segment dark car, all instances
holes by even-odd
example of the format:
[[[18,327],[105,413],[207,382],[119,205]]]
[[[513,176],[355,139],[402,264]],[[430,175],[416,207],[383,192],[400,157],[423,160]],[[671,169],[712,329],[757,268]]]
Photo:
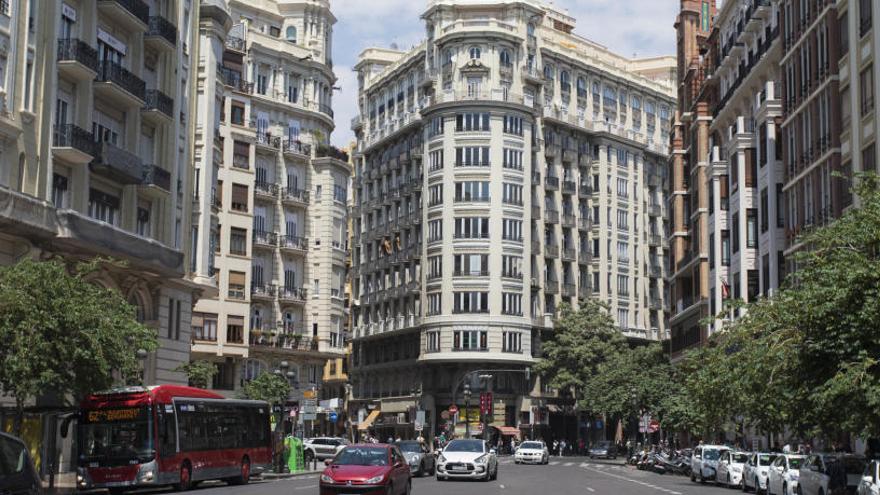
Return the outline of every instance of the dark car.
[[[435,473],[435,467],[436,461],[434,456],[428,451],[427,447],[423,442],[413,441],[403,441],[395,443],[404,456],[410,468],[411,473],[415,476],[433,476]]]
[[[359,444],[347,446],[332,459],[325,461],[327,466],[320,477],[320,495],[352,494],[365,495],[409,495],[411,488],[411,476],[410,469],[401,451],[395,445],[379,444]]]
[[[0,433],[0,493],[6,493],[34,495],[41,493],[41,483],[25,444],[19,439],[11,435]]]
[[[589,458],[597,458],[616,459],[617,455],[617,448],[611,441],[601,441],[589,449]]]

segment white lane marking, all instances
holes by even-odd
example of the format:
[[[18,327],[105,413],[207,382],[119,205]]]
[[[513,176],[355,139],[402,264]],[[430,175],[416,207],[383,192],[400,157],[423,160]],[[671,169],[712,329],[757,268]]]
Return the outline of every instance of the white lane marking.
[[[505,486],[502,484],[498,486],[502,489],[505,489]]]
[[[564,467],[568,467],[573,465],[575,463],[570,462],[566,462],[565,464],[564,462]]]
[[[595,492],[595,490],[593,488],[589,487],[587,487],[587,490],[590,492]]]
[[[682,493],[665,488],[642,481],[607,472],[582,462],[581,466],[582,468],[606,475],[617,479],[634,483],[666,493],[670,495],[682,495]]]
[[[318,485],[311,485],[307,486],[298,487],[292,488],[297,491],[302,490],[306,490],[313,489],[318,487]]]
[[[557,461],[553,461],[549,463],[549,465],[554,466],[561,464]]]

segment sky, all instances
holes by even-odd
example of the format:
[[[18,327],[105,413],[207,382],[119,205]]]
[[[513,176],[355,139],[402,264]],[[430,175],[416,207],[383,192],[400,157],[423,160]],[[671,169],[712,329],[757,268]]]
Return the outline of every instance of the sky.
[[[389,48],[393,42],[403,51],[417,44],[425,37],[424,26],[420,16],[427,4],[427,0],[331,0],[331,8],[337,18],[334,28],[333,51],[334,70],[338,79],[333,103],[336,127],[331,140],[338,147],[346,146],[355,138],[349,124],[352,118],[357,115],[357,75],[352,69],[360,52],[367,47],[375,46]],[[673,26],[679,6],[679,0],[554,0],[554,4],[576,19],[575,33],[599,43],[622,55],[643,57],[675,54],[675,34]]]

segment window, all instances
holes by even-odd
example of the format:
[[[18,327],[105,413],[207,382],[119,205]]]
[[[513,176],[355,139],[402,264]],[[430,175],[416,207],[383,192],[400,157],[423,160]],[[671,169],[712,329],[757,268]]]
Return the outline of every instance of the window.
[[[737,212],[732,215],[731,221],[732,235],[732,244],[733,242],[732,251],[734,254],[739,252],[739,212]]]
[[[860,90],[861,114],[863,117],[869,114],[874,108],[874,93],[873,70],[873,65],[870,65],[861,72],[860,79]]]
[[[244,104],[236,101],[231,102],[231,109],[230,120],[231,124],[240,125],[244,126],[245,120],[245,108]],[[237,145],[240,142],[236,142]],[[233,163],[235,164],[235,160]]]
[[[53,173],[52,194],[52,199],[53,205],[57,208],[67,208],[68,186],[68,178],[56,173]]]
[[[147,237],[151,236],[150,217],[150,211],[149,207],[137,207],[136,226],[136,234],[143,237]]]
[[[228,274],[229,275],[228,288],[228,296],[230,299],[243,300],[245,299],[245,272],[230,271]]]
[[[721,266],[730,266],[730,256],[731,252],[730,245],[730,230],[721,230]]]
[[[522,257],[505,255],[502,258],[502,277],[522,279]]]
[[[481,53],[481,48],[477,46],[474,46],[469,49],[469,53],[470,59],[474,60],[476,59],[480,59]]]
[[[617,209],[617,225],[618,229],[624,230],[628,230],[628,212],[623,209]]]
[[[244,169],[248,169],[249,165],[250,145],[246,142],[238,141],[234,141],[233,152],[233,167]]]
[[[235,211],[244,212],[248,212],[248,202],[249,198],[247,185],[233,184],[232,183],[231,205],[231,209]]]
[[[247,231],[244,229],[234,227],[230,229],[230,249],[229,247],[230,254],[243,256],[247,256]]]
[[[477,238],[488,239],[489,235],[489,217],[459,217],[455,219],[455,238]]]
[[[618,309],[618,327],[625,329],[629,328],[629,309]]]
[[[775,200],[777,216],[777,228],[784,228],[785,222],[783,207],[783,183],[776,183],[776,193]]]
[[[488,313],[488,292],[471,291],[453,292],[454,302],[453,313]]]
[[[240,344],[244,343],[243,337],[244,335],[244,317],[240,316],[233,316],[227,316],[227,322],[226,343],[235,343]]]
[[[428,190],[428,206],[435,206],[443,204],[443,184],[435,184],[437,185],[430,186]]]
[[[759,270],[747,270],[747,294],[748,302],[752,302],[756,300],[760,292],[759,279]]]
[[[628,243],[623,241],[618,241],[617,246],[617,258],[618,262],[627,263],[629,262]]]
[[[453,349],[459,351],[487,350],[487,331],[468,330],[466,331],[455,331],[453,335]]]
[[[489,276],[488,259],[488,254],[456,254],[454,257],[454,276]]]
[[[464,114],[456,114],[456,132],[482,131],[487,132],[490,130],[489,122],[490,120],[489,113],[468,113]]]
[[[467,181],[463,182],[455,182],[455,202],[489,202],[490,198],[489,193],[489,181]]]
[[[757,184],[757,175],[756,152],[754,148],[746,149],[745,158],[745,187],[755,187]]]
[[[444,165],[443,154],[443,149],[435,151],[429,153],[429,171],[434,171],[442,169]]]
[[[862,154],[862,170],[865,172],[877,172],[876,168],[875,149],[875,143],[871,143],[870,145],[863,149]]]
[[[286,39],[287,41],[295,44],[297,41],[297,30],[295,26],[288,26],[286,29]]]
[[[444,117],[437,117],[432,119],[429,127],[428,133],[428,137],[433,137],[438,135],[442,135],[444,131]]]
[[[429,256],[428,259],[428,263],[427,280],[436,279],[442,277],[442,256]]]
[[[503,332],[502,337],[502,352],[518,353],[522,352],[522,332]]]
[[[621,178],[617,178],[617,194],[619,198],[624,198],[624,199],[628,197],[628,180]]]
[[[503,239],[508,240],[521,242],[523,238],[522,231],[522,221],[514,219],[504,218],[503,221]]]
[[[437,315],[441,314],[442,309],[441,300],[441,293],[429,293],[427,296],[427,315]]]
[[[600,239],[596,238],[593,238],[592,252],[592,256],[594,259],[599,257],[600,255]]]
[[[509,50],[501,50],[499,54],[499,62],[502,67],[511,67],[512,65],[511,56]]]
[[[334,190],[333,192],[334,196],[334,200],[341,203],[347,203],[347,191],[346,187],[342,185],[334,184]]]
[[[739,159],[739,153],[731,153],[730,156],[730,178],[729,176],[730,184],[730,190],[736,192],[738,185]]]
[[[849,38],[848,15],[843,15],[839,20],[839,25],[838,29],[839,35],[839,44],[840,56],[841,58],[848,53],[849,47]]]
[[[428,221],[428,242],[433,242],[437,241],[442,240],[442,219],[435,220]]]
[[[515,184],[509,183],[503,183],[503,202],[506,204],[522,206],[523,202],[522,196],[523,186]]]
[[[762,188],[760,195],[760,212],[761,216],[760,225],[761,232],[764,233],[768,231],[769,225],[769,210],[768,212],[769,204],[768,192],[767,188]]]
[[[629,297],[630,293],[629,288],[629,277],[626,275],[617,275],[617,295],[624,297]]]
[[[523,136],[523,118],[509,115],[505,115],[503,119],[503,132],[507,134],[511,134],[521,136]]]
[[[860,36],[865,36],[871,28],[872,22],[872,0],[859,0],[859,14],[860,32]]]
[[[426,335],[426,352],[436,352],[440,351],[440,331],[429,331]]]
[[[747,248],[757,248],[758,241],[757,222],[757,209],[751,208],[747,210]]]
[[[113,225],[118,226],[119,220],[119,213],[120,201],[118,197],[108,194],[96,189],[90,189],[89,195],[88,214],[91,218]]]
[[[729,184],[727,176],[720,176],[719,180],[720,198],[720,209],[723,211],[729,211]]]
[[[523,151],[509,148],[503,148],[503,167],[508,169],[521,170],[523,169]]]
[[[192,324],[191,325],[193,340],[210,341],[215,342],[217,339],[217,314],[192,312]]]
[[[455,164],[457,167],[468,166],[490,166],[489,155],[489,147],[458,147],[456,150],[456,159]]]

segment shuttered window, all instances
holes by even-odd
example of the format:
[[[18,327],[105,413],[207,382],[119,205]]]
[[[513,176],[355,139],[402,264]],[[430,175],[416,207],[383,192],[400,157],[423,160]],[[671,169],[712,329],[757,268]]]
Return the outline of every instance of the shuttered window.
[[[232,184],[231,205],[231,209],[236,211],[247,212],[248,210],[248,186],[237,184]]]

